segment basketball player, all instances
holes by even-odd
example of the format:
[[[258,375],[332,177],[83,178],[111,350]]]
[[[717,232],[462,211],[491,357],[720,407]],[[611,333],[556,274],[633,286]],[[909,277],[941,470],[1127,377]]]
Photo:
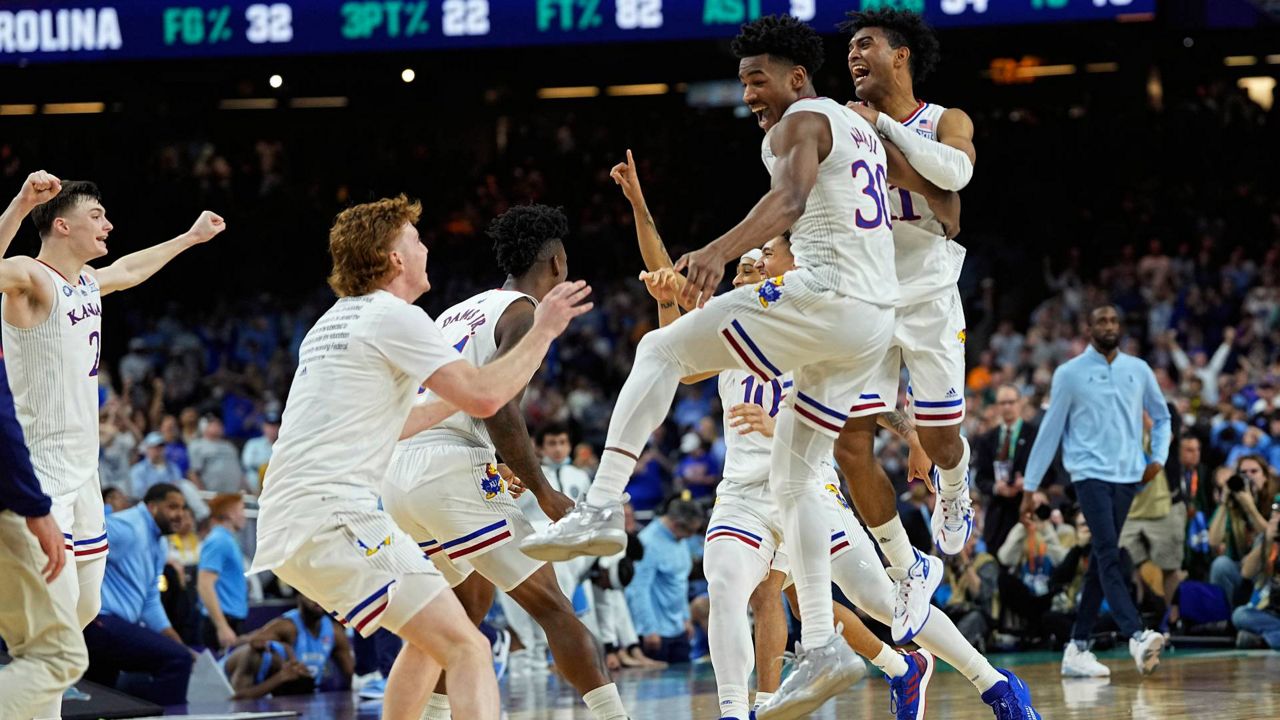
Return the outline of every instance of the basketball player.
[[[945,555],[960,553],[975,526],[967,479],[971,448],[959,432],[965,413],[965,318],[957,284],[966,249],[949,239],[927,198],[906,188],[890,188],[888,200],[892,209],[897,275],[901,292],[892,343],[875,377],[860,390],[869,401],[850,415],[881,412],[878,399],[896,397],[901,367],[904,361],[910,374],[909,396],[917,431],[925,451],[936,463],[940,478],[938,507],[932,515],[933,540]],[[964,112],[918,101],[912,84],[925,78],[939,60],[938,41],[918,14],[893,9],[852,13],[842,28],[850,32],[848,64],[860,102],[849,105],[901,150],[916,171],[941,188],[960,191],[970,180],[974,164],[973,123]],[[941,558],[915,552],[897,515],[893,493],[885,478],[851,485],[853,499],[891,565],[908,571],[898,583],[892,629],[894,642],[908,643],[930,615],[929,600],[944,576]],[[836,457],[842,464],[849,461],[856,437],[850,433],[837,441]]]
[[[81,677],[88,663],[85,644],[71,606],[55,601],[60,593],[69,595],[63,570],[66,563],[63,534],[51,512],[52,503],[37,478],[16,412],[0,346],[0,573],[9,581],[0,586],[0,634],[14,660],[0,672],[0,716],[28,719],[45,715],[50,706],[56,714],[57,703],[65,689]],[[29,176],[0,218],[0,253],[2,257],[27,214],[38,205],[54,197],[62,187],[59,178],[39,170]]]
[[[665,419],[680,378],[730,368],[749,370],[757,382],[769,383],[792,371],[795,391],[787,400],[795,411],[780,414],[771,457],[770,487],[782,517],[805,622],[803,647],[793,672],[761,711],[761,718],[794,718],[812,711],[857,678],[864,666],[834,633],[830,579],[830,528],[802,519],[820,516],[825,503],[820,472],[858,394],[889,347],[897,292],[886,192],[890,151],[863,119],[835,101],[817,98],[810,75],[823,61],[822,41],[815,31],[790,16],[767,16],[746,25],[733,43],[746,102],[766,136],[761,150],[773,187],[738,226],[706,247],[682,257],[675,267],[689,274],[682,298],[703,307],[648,335],[640,342],[634,367],[618,398],[600,467],[585,500],[552,526],[527,538],[521,547],[539,559],[557,560],[584,554],[613,554],[625,544],[620,498],[647,437]],[[745,286],[713,298],[725,264],[791,228],[798,269],[756,287]],[[864,450],[853,477],[880,472],[872,451],[875,418],[854,420]],[[945,196],[909,174],[894,180],[937,196],[941,207]]]
[[[710,642],[723,719],[747,717],[747,679],[751,670],[751,635],[747,625],[746,605],[754,587],[782,587],[789,563],[779,543],[773,503],[766,493],[769,443],[779,411],[779,395],[787,390],[787,380],[752,391],[750,376],[735,370],[722,371],[719,382],[727,445],[724,480],[717,489],[717,502],[708,526],[705,563],[711,601]],[[999,718],[1035,719],[1026,685],[1009,671],[996,669],[963,638],[946,614],[933,615],[916,640],[924,650],[903,655],[879,641],[849,609],[835,605],[850,647],[882,669],[891,685],[891,704],[900,720],[923,718],[934,653],[958,669],[974,684]],[[890,579],[883,571],[870,540],[839,491],[839,478],[828,464],[824,487],[833,495],[831,557],[833,579],[854,603],[883,623],[891,622]],[[786,647],[785,617],[761,614],[757,611],[757,704],[763,703],[778,686],[777,674],[769,668]],[[632,202],[643,257],[660,263],[667,253],[645,204],[630,152],[626,163],[616,165],[611,174]],[[743,255],[733,285],[779,276],[795,268],[789,240],[785,236],[770,240],[762,250]],[[659,304],[662,324],[673,322],[675,292],[681,278],[669,269],[653,268],[641,276]],[[905,428],[907,442],[917,443],[909,420],[895,410],[880,415],[880,423],[888,429]],[[770,632],[759,625],[769,617],[782,624],[779,632]],[[799,607],[791,587],[793,607]],[[776,590],[770,600],[779,603]]]
[[[51,175],[41,203],[28,207],[42,243],[36,258],[21,256],[0,260],[0,282],[3,346],[17,413],[42,490],[52,498],[52,514],[63,533],[68,568],[49,590],[55,608],[43,608],[65,622],[73,618],[78,631],[98,615],[108,541],[98,471],[99,450],[98,375],[101,351],[101,296],[142,283],[183,251],[212,239],[226,228],[223,219],[210,211],[201,214],[189,231],[169,241],[125,256],[100,270],[86,264],[107,254],[107,239],[112,229],[96,185],[82,181],[57,182]],[[60,694],[41,705],[37,717],[59,716]],[[7,246],[17,226],[5,222],[5,236],[0,247]],[[26,685],[16,690],[21,695],[50,690]]]
[[[528,333],[508,354],[477,369],[446,343],[432,320],[412,303],[431,287],[426,271],[427,251],[414,227],[422,207],[402,196],[350,207],[337,216],[328,241],[334,267],[328,283],[340,297],[306,335],[260,500],[257,551],[250,573],[269,569],[367,638],[382,626],[406,640],[388,679],[382,717],[397,720],[419,720],[441,667],[448,669],[450,697],[462,718],[498,720],[499,700],[488,643],[473,625],[442,577],[410,538],[378,506],[378,493],[398,437],[437,423],[458,410],[481,417],[495,414],[529,381],[550,344],[572,318],[590,310],[585,283],[563,283],[550,291],[536,310]],[[422,385],[442,399],[413,409],[414,393]]]
[[[383,487],[384,508],[436,564],[457,593],[472,621],[478,625],[492,605],[495,585],[529,613],[545,633],[558,670],[574,685],[597,720],[617,720],[627,717],[615,684],[609,681],[596,640],[577,617],[550,564],[535,560],[520,551],[517,542],[534,531],[497,471],[497,456],[522,480],[548,518],[559,519],[574,503],[545,479],[522,415],[519,391],[496,414],[483,420],[457,415],[399,444]],[[472,364],[483,365],[510,352],[532,328],[537,304],[567,277],[567,258],[563,241],[569,230],[563,211],[543,205],[516,206],[494,220],[488,229],[499,269],[507,275],[503,287],[478,294],[440,313],[436,323],[442,338]],[[430,700],[426,720],[448,720],[450,703],[440,686]],[[441,395],[433,390],[424,399],[435,400]]]

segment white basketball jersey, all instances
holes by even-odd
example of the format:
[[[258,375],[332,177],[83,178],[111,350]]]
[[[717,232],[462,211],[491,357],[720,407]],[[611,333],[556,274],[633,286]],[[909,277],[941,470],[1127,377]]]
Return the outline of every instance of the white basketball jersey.
[[[756,499],[770,498],[768,480],[770,469],[772,439],[757,432],[743,435],[730,426],[730,408],[741,403],[752,403],[762,406],[772,417],[776,417],[783,405],[783,401],[793,384],[790,373],[769,382],[763,382],[748,372],[741,370],[724,370],[718,376],[718,388],[723,411],[724,437],[726,450],[722,480],[717,489],[717,495]]]
[[[902,296],[900,304],[905,306],[933,299],[949,291],[958,281],[966,253],[963,246],[946,238],[942,226],[922,195],[890,185],[890,203],[892,215],[897,275]],[[926,139],[936,141],[937,126],[946,108],[937,105],[921,102],[919,108],[902,124]]]
[[[851,110],[827,97],[797,100],[784,112],[784,117],[801,112],[812,112],[826,116],[831,124],[832,144],[830,154],[820,163],[817,182],[807,198],[805,211],[792,227],[792,249],[797,267],[806,269],[824,289],[880,306],[897,305],[899,294],[895,271],[887,175],[887,158],[881,139],[872,126]],[[762,143],[762,157],[771,174],[776,160],[770,146],[770,130]]]
[[[514,291],[496,289],[480,293],[450,308],[437,316],[436,322],[446,341],[476,367],[489,363],[497,353],[496,326],[503,314],[512,303],[522,300],[535,301],[528,295]],[[452,444],[495,450],[483,420],[461,413],[456,413],[447,420],[401,443],[407,447],[426,445]],[[426,392],[424,400],[437,399],[434,393]]]
[[[97,480],[99,453],[98,373],[101,350],[101,293],[96,279],[86,267],[73,283],[45,264],[44,269],[53,287],[54,301],[49,317],[33,328],[18,328],[3,321],[3,346],[16,410],[42,490],[51,497],[78,490],[84,483]],[[0,309],[11,300],[6,296],[0,303]]]

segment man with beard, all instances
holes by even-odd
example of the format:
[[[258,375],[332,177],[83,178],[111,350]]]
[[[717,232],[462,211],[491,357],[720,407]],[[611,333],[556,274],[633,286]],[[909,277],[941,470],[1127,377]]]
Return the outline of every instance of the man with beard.
[[[106,520],[108,541],[113,549],[107,558],[102,588],[101,613],[83,630],[89,656],[89,668],[84,678],[113,688],[123,672],[130,673],[127,693],[163,706],[184,704],[194,658],[171,625],[161,602],[160,585],[167,558],[167,548],[163,538],[171,533],[182,517],[186,502],[180,489],[171,484],[159,483],[150,488],[141,503],[127,510],[113,513]]]
[[[1029,519],[1035,503],[1033,497],[1061,442],[1064,463],[1093,537],[1089,568],[1071,640],[1065,650],[1061,672],[1067,676],[1104,676],[1110,674],[1089,651],[1088,643],[1104,594],[1141,674],[1151,673],[1158,664],[1165,640],[1160,633],[1144,628],[1133,598],[1128,594],[1120,560],[1118,538],[1137,491],[1159,473],[1167,458],[1171,437],[1171,417],[1152,370],[1142,359],[1119,352],[1121,318],[1115,305],[1101,305],[1089,314],[1091,344],[1079,355],[1054,371],[1049,405],[1033,447],[1024,478],[1023,516]],[[1143,449],[1143,410],[1153,419],[1150,456]]]
[[[318,690],[349,688],[355,662],[350,643],[345,633],[319,604],[299,593],[296,609],[287,612],[247,637],[244,644],[227,658],[225,670],[239,699],[251,699],[268,695],[306,694]]]

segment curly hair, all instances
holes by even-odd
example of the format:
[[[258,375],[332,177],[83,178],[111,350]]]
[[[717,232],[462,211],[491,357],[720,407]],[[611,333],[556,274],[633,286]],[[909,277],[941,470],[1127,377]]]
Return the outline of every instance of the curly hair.
[[[909,67],[913,82],[924,82],[940,61],[940,45],[932,29],[919,14],[902,10],[884,9],[865,12],[852,11],[847,14],[850,19],[838,25],[841,31],[854,35],[862,29],[872,27],[881,29],[892,48],[896,49],[905,46],[910,50]]]
[[[371,293],[387,280],[392,269],[390,254],[394,242],[405,223],[416,224],[421,214],[421,204],[402,195],[353,206],[341,212],[330,231],[329,248],[334,267],[328,278],[329,285],[339,297],[359,296]]]
[[[486,233],[493,241],[494,253],[500,270],[515,278],[524,275],[539,259],[547,259],[545,254],[554,242],[562,242],[568,233],[568,221],[562,209],[539,204],[531,204],[511,208],[491,222]]]
[[[743,25],[739,35],[731,42],[731,50],[738,59],[765,54],[789,61],[804,68],[811,78],[823,64],[825,53],[822,38],[812,27],[790,15],[768,15]]]

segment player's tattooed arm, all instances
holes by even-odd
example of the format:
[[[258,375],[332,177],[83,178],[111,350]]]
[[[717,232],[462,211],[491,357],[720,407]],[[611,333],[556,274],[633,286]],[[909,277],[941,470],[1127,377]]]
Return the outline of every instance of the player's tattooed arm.
[[[920,441],[914,424],[905,412],[895,408],[876,417],[879,425],[889,430],[906,442],[909,446],[908,469],[909,480],[918,478],[926,482],[932,491],[930,472],[933,464],[925,451]]]
[[[915,429],[914,425],[904,412],[894,409],[877,416],[877,421],[879,425],[893,432],[901,438],[905,440],[910,440],[915,434]]]

